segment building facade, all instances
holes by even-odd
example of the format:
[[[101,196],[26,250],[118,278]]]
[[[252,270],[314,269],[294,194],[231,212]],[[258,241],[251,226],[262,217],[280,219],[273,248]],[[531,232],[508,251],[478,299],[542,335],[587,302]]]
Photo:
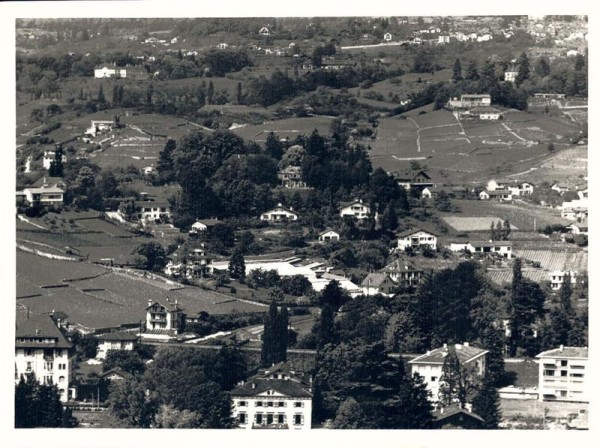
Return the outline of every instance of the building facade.
[[[150,299],[148,302],[148,306],[146,309],[146,332],[150,332],[153,330],[159,330],[176,336],[180,330],[184,318],[183,311],[178,305],[177,298],[173,301],[168,298],[159,301]]]
[[[101,359],[105,359],[109,350],[119,350],[130,351],[134,350],[139,339],[137,334],[125,332],[113,332],[95,336],[98,342],[96,358]]]
[[[588,389],[587,369],[588,365],[588,347],[569,347],[561,346],[557,348],[540,353],[535,357],[539,359],[539,401],[560,401],[589,402]]]
[[[70,350],[72,346],[66,339],[54,322],[48,315],[32,315],[22,316],[17,313],[15,353],[15,384],[21,379],[33,374],[40,384],[57,385],[61,402],[66,402],[69,398],[69,386],[71,378],[71,363]]]
[[[294,221],[298,220],[298,213],[294,212],[292,207],[288,208],[284,207],[280,202],[275,208],[264,213],[260,217],[260,221],[275,222],[281,222]]]
[[[347,216],[350,216],[360,220],[365,219],[370,215],[371,210],[370,206],[365,203],[363,203],[362,199],[357,199],[353,201],[348,203],[341,203],[340,216],[343,218]]]
[[[240,384],[230,392],[233,405],[232,414],[240,429],[287,429],[294,430],[311,429],[312,403],[312,379],[301,373],[293,370],[285,362],[265,369],[261,369],[257,375]]]
[[[433,250],[437,250],[437,236],[432,233],[417,229],[401,232],[398,236],[398,240],[397,249],[404,251],[410,247],[412,248],[427,247]]]

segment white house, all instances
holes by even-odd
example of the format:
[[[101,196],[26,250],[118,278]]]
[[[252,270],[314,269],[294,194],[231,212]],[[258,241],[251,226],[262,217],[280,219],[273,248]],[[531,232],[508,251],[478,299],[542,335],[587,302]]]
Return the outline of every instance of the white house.
[[[89,135],[95,138],[99,132],[100,133],[111,130],[113,125],[113,121],[109,120],[91,120],[91,127],[86,130],[85,135]]]
[[[191,227],[191,231],[197,232],[197,233],[209,231],[217,224],[221,223],[222,222],[217,219],[202,219],[204,220],[199,220],[194,223]]]
[[[115,77],[126,78],[126,69],[109,68],[105,66],[102,68],[94,70],[94,78],[110,78]]]
[[[318,239],[318,241],[322,242],[326,242],[339,241],[340,237],[339,233],[333,230],[329,229],[327,229],[319,234]]]
[[[405,169],[394,172],[393,175],[398,184],[406,190],[408,191],[412,189],[422,190],[422,189],[434,186],[431,178],[425,170],[419,170]]]
[[[417,229],[410,229],[398,234],[398,242],[397,249],[404,251],[409,247],[413,248],[424,247],[428,247],[433,250],[437,250],[437,236],[433,233]]]
[[[501,111],[495,108],[491,107],[476,107],[468,110],[468,116],[472,117],[476,117],[482,120],[497,120],[502,119],[503,115]]]
[[[43,161],[43,167],[47,170],[49,170],[51,166],[52,162],[54,162],[56,157],[56,149],[47,149],[49,150],[44,150]],[[62,163],[66,163],[67,159],[66,155],[63,150],[62,158],[61,156]]]
[[[219,43],[217,46],[217,48],[222,50],[227,49],[229,45],[226,43]]]
[[[391,33],[388,32],[384,34],[383,39],[385,42],[389,42],[392,41],[393,37]]]
[[[504,81],[509,82],[515,82],[516,78],[518,75],[518,71],[514,70],[509,70],[504,73]]]
[[[480,200],[492,200],[505,201],[509,201],[513,199],[512,194],[509,190],[495,190],[493,191],[485,190],[480,192],[479,196]]]
[[[491,96],[488,94],[462,94],[460,100],[454,98],[448,101],[448,107],[453,108],[461,108],[482,107],[491,106]]]
[[[284,188],[297,189],[302,189],[307,188],[307,184],[302,179],[302,170],[300,166],[289,166],[284,169],[278,172],[277,176],[281,183]]]
[[[259,31],[259,35],[264,36],[269,36],[270,33],[268,28],[263,26],[264,27],[261,27]]]
[[[512,242],[504,241],[469,241],[466,245],[466,250],[474,254],[483,254],[485,255],[496,254],[504,258],[511,259],[513,256],[512,246],[513,246]]]
[[[588,235],[588,227],[587,225],[577,224],[573,223],[565,228],[569,229],[571,234],[576,235]]]
[[[444,346],[427,352],[408,362],[411,366],[411,371],[412,375],[417,374],[423,378],[427,388],[431,393],[431,400],[437,402],[444,361],[449,352],[448,344],[444,344]],[[461,344],[455,344],[454,347],[456,354],[462,367],[472,369],[473,373],[481,377],[485,374],[486,357],[485,356],[489,351],[481,348],[471,347],[468,342]]]
[[[343,219],[346,216],[351,216],[357,219],[366,219],[370,214],[371,210],[370,206],[365,203],[363,203],[362,199],[357,199],[350,202],[344,202],[340,203],[340,215]]]
[[[556,191],[561,194],[562,194],[565,192],[569,191],[569,187],[567,185],[563,185],[558,183],[556,183],[551,186],[552,191],[553,190]]]
[[[535,357],[539,359],[539,401],[556,401],[589,402],[588,389],[588,347],[566,347],[562,345],[558,348],[542,352]]]
[[[312,403],[312,378],[294,370],[284,363],[280,363],[268,368],[259,370],[257,375],[240,384],[230,392],[232,403],[232,415],[239,427],[245,429],[288,429],[293,430],[311,429]]]
[[[113,332],[95,336],[98,342],[96,359],[105,359],[108,351],[111,350],[118,350],[133,351],[139,339],[138,335],[131,332],[126,332],[121,331],[117,332]]]
[[[63,200],[64,190],[57,186],[42,186],[40,187],[34,187],[26,188],[21,192],[17,192],[17,196],[23,197],[28,204],[31,205],[38,203],[42,206],[50,206],[59,207],[63,205]]]
[[[566,54],[567,57],[575,57],[580,53],[576,50],[568,50]]]
[[[183,320],[183,310],[178,305],[177,299],[171,301],[168,297],[164,300],[160,299],[156,300],[149,299],[146,309],[146,330],[143,336],[146,337],[153,334],[160,335],[177,335],[181,328]]]
[[[279,222],[294,221],[298,220],[298,213],[294,212],[292,207],[288,208],[284,207],[280,202],[276,207],[260,215],[260,221]]]
[[[535,185],[529,182],[523,182],[514,186],[509,186],[507,187],[510,192],[511,192],[513,196],[529,196],[533,194]]]
[[[21,378],[33,374],[39,383],[44,384],[57,385],[61,402],[66,402],[69,398],[69,384],[71,376],[71,363],[70,350],[72,346],[64,336],[51,318],[47,315],[24,315],[17,313],[15,340],[15,383],[19,382]]]
[[[563,284],[565,281],[565,277],[567,274],[571,277],[570,283],[574,286],[577,282],[577,272],[571,271],[553,271],[548,273],[548,276],[550,280],[550,285],[551,289],[555,291],[561,289]]]
[[[169,219],[171,216],[171,205],[166,201],[136,201],[135,203],[138,219],[143,222],[147,221],[151,221],[159,219]]]
[[[573,208],[564,208],[561,212],[561,217],[568,220],[577,221],[587,221],[588,217],[588,211],[587,207],[577,207]]]
[[[369,273],[361,284],[364,295],[368,296],[380,294],[390,297],[394,295],[393,291],[397,286],[395,283],[386,272]]]

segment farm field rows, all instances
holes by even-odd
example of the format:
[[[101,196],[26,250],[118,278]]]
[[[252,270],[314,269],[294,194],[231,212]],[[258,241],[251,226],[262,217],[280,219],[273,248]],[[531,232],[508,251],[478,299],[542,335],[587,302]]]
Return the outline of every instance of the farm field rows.
[[[494,283],[498,285],[508,284],[508,285],[512,284],[513,274],[511,269],[491,269],[486,271],[485,276]],[[535,282],[542,284],[545,282],[549,282],[550,279],[546,270],[539,270],[523,269],[522,271],[523,277]]]
[[[496,225],[498,221],[504,224],[503,220],[493,216],[479,217],[460,217],[453,215],[447,215],[442,217],[445,222],[457,232],[489,231],[492,224]],[[518,229],[511,223],[510,223],[511,229]]]
[[[515,255],[521,258],[540,263],[543,269],[550,271],[563,270],[582,272],[587,272],[588,268],[588,251],[570,252],[564,252],[548,250],[534,250],[536,249],[520,250],[515,250]]]
[[[21,251],[17,251],[17,277],[23,279],[36,286],[52,285],[56,285],[61,283],[63,279],[86,277],[98,275],[107,272],[107,268],[83,262],[72,262],[50,259]]]
[[[502,203],[494,201],[470,200],[453,200],[462,212],[456,216],[476,217],[485,216],[496,216],[501,219],[507,220],[513,225],[520,230],[527,231],[533,230],[542,228],[547,225],[558,224],[564,225],[570,222],[561,217],[559,210],[522,203],[514,204]]]

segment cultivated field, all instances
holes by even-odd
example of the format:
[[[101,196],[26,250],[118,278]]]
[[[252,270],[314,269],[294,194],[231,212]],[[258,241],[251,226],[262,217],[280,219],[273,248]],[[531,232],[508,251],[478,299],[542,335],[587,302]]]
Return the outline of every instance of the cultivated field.
[[[121,271],[117,271],[84,262],[65,262],[41,257],[19,251],[17,255],[17,300],[20,305],[28,306],[33,313],[46,313],[53,310],[66,312],[70,322],[93,328],[116,326],[126,323],[134,323],[144,319],[148,299],[169,297],[173,299],[177,298],[181,306],[189,313],[205,311],[211,314],[228,314],[238,312],[266,311],[266,307],[247,302],[222,294],[193,287],[184,287],[173,282],[165,282],[153,280]],[[41,288],[49,285],[57,286],[52,288]]]
[[[547,225],[558,224],[565,225],[570,222],[561,217],[559,210],[534,205],[522,202],[510,204],[493,201],[471,200],[452,200],[459,208],[461,213],[443,216],[456,217],[497,217],[503,220],[507,220],[519,230],[528,231],[539,229]]]
[[[504,224],[503,220],[496,217],[460,217],[450,215],[441,217],[450,227],[459,232],[489,231],[492,224],[497,225],[498,221]],[[511,224],[510,225],[511,229],[515,230],[518,228]]]
[[[333,117],[316,116],[310,117],[287,119],[275,121],[268,121],[259,125],[243,125],[232,130],[238,135],[244,139],[259,142],[265,142],[268,134],[272,131],[278,138],[288,138],[292,140],[301,135],[310,135],[316,128],[321,135],[328,135],[329,129]]]
[[[588,251],[583,251],[571,252],[561,251],[541,250],[529,249],[527,250],[515,250],[515,255],[521,258],[540,263],[541,267],[549,271],[566,271],[587,272],[588,268]]]

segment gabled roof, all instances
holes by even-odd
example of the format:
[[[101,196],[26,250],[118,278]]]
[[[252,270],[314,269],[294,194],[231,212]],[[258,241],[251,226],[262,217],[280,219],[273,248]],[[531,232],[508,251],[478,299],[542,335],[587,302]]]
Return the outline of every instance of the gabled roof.
[[[339,232],[336,231],[332,229],[327,229],[319,233],[319,236],[323,235],[327,233],[332,232],[338,235],[340,235]]]
[[[382,271],[389,272],[395,273],[396,272],[422,272],[422,270],[413,263],[406,260],[398,259],[387,265]]]
[[[588,347],[566,347],[562,346],[558,348],[545,351],[537,355],[536,358],[569,358],[588,359]]]
[[[355,199],[355,200],[347,202],[340,202],[340,208],[345,208],[349,206],[351,206],[355,204],[359,204],[368,208],[370,208],[369,204],[368,204],[364,202],[360,199]]]
[[[100,375],[101,378],[104,378],[112,374],[116,374],[124,378],[124,379],[131,378],[134,376],[130,373],[119,368],[115,368],[105,372]]]
[[[167,201],[135,201],[135,206],[138,207],[171,207],[171,204]]]
[[[52,186],[48,186],[50,187],[41,187],[25,188],[22,192],[28,191],[32,193],[32,194],[59,193],[64,193],[64,190],[60,188]]]
[[[361,284],[361,286],[376,287],[380,287],[390,277],[384,272],[378,272],[376,273],[372,273],[368,274]]]
[[[46,176],[39,179],[31,185],[33,186],[31,187],[43,187],[44,185],[49,186],[56,186],[65,185],[65,180],[61,177],[54,177]]]
[[[147,310],[156,304],[158,304],[164,307],[169,311],[178,311],[176,310],[182,311],[182,308],[177,304],[173,301],[171,301],[168,299],[152,299],[152,304],[147,306],[145,309]]]
[[[443,364],[448,352],[448,347],[441,347],[426,353],[410,361],[409,364]],[[489,351],[484,349],[465,345],[463,344],[455,344],[455,350],[460,363],[462,364],[467,363],[474,359],[485,355]]]
[[[424,230],[417,228],[413,229],[409,229],[404,231],[397,234],[397,238],[403,238],[414,234],[420,232],[422,232],[430,234],[434,236],[438,236],[438,235],[430,231]]]
[[[104,340],[105,341],[135,341],[139,339],[139,335],[129,332],[118,331],[114,332],[106,333],[101,335],[97,335],[96,338],[100,341]]]
[[[17,314],[16,327],[16,339],[32,339],[47,338],[54,339],[55,342],[16,342],[16,347],[30,347],[34,346],[39,347],[69,348],[73,345],[67,341],[67,340],[51,318],[47,315],[25,315]]]
[[[397,181],[411,181],[415,179],[419,175],[423,176],[430,180],[431,178],[426,171],[422,170],[415,170],[408,168],[407,169],[399,170],[392,173]]]
[[[307,387],[300,383],[291,380],[275,379],[267,379],[255,378],[233,389],[230,393],[231,396],[245,396],[247,397],[259,395],[269,390],[273,390],[280,393],[285,396],[296,398],[311,398],[312,394]],[[276,401],[278,397],[268,397],[268,399]]]
[[[193,227],[197,224],[202,224],[206,226],[207,227],[211,227],[217,224],[221,223],[221,221],[217,219],[201,219],[203,220],[198,220],[191,226]]]
[[[485,423],[484,419],[480,416],[466,409],[460,407],[459,404],[452,404],[454,405],[447,406],[442,409],[435,410],[433,414],[436,421],[439,422],[451,417],[457,414],[461,413],[469,417],[481,421],[479,422]]]

